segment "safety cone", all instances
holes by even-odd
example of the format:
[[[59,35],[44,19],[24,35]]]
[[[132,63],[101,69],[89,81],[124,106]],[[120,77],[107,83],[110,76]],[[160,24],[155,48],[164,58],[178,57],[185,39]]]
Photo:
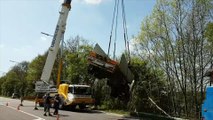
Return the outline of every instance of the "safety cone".
[[[8,102],[7,101],[6,106],[8,106]]]
[[[57,120],[59,120],[59,114],[57,114]]]
[[[20,110],[20,105],[18,105],[17,110]]]

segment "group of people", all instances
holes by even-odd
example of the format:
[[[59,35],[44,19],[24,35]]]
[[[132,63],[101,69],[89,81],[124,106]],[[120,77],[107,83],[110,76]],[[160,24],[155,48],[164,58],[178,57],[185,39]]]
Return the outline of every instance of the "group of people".
[[[47,116],[47,112],[49,116],[53,116],[52,115],[50,112],[50,108],[52,103],[52,99],[49,93],[47,93],[43,96],[44,102],[44,116]],[[60,100],[59,94],[56,94],[54,97],[53,102],[54,100],[54,109],[55,109],[53,114],[56,115],[58,114],[59,105],[61,101]]]

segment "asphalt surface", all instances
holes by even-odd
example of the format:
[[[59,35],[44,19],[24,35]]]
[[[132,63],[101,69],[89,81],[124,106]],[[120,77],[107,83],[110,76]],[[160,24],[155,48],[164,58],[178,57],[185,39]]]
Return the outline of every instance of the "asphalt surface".
[[[44,112],[43,107],[38,107],[38,110],[34,110],[34,102],[32,101],[26,101],[26,99],[23,103],[23,106],[19,106],[20,102],[20,100],[18,99],[13,99],[0,97],[0,120],[140,120],[136,118],[126,117],[122,115],[110,113],[106,113],[101,111],[91,110],[78,110],[78,109],[74,111],[59,110],[59,115],[47,116],[43,116]],[[55,110],[51,109],[51,113]]]

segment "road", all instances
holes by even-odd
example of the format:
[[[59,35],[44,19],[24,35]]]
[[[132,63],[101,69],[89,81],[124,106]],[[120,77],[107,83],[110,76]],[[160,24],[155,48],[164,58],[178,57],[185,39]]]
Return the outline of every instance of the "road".
[[[59,110],[59,116],[54,115],[52,116],[43,116],[43,107],[38,107],[39,110],[34,110],[34,102],[32,101],[26,101],[26,99],[23,103],[23,106],[18,107],[20,103],[20,100],[16,99],[12,99],[1,97],[0,98],[0,120],[139,120],[135,118],[126,117],[121,115],[116,114],[106,113],[101,111],[89,110],[79,110],[73,111]],[[51,113],[52,112],[55,110],[51,109]]]

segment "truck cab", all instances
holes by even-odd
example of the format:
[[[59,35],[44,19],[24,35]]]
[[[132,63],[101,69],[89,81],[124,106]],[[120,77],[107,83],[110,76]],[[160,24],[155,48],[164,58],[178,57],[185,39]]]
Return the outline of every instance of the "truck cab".
[[[84,109],[86,106],[87,105],[94,104],[95,100],[92,97],[91,87],[87,85],[83,85],[69,84],[63,83],[65,84],[60,84],[59,86],[58,93],[60,96],[62,100],[62,105],[61,103],[60,108],[67,107],[67,108],[76,109],[74,108],[78,105],[80,109]]]

